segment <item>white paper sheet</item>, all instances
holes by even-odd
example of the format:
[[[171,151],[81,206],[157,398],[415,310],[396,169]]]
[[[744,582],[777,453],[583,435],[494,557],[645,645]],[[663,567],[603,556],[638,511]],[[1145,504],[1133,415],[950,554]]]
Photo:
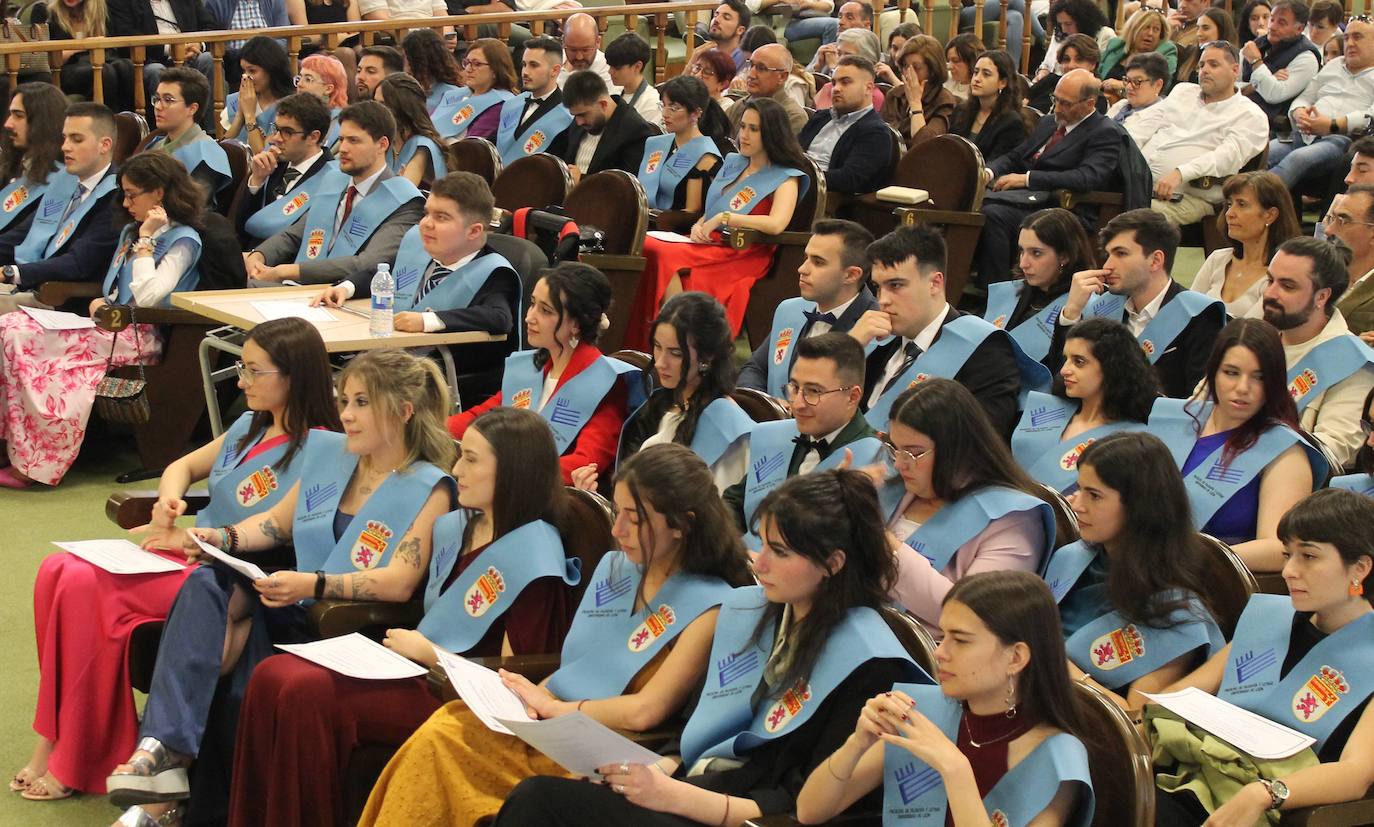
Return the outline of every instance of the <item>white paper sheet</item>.
[[[147,551],[127,540],[98,540],[54,542],[54,545],[108,572],[127,575],[171,572],[184,569],[185,565],[177,563],[159,555]]]
[[[526,715],[524,704],[516,694],[505,686],[497,672],[460,656],[448,652],[436,646],[435,652],[451,683],[459,695],[473,712],[491,730],[505,734],[514,734],[497,719],[504,718],[520,719]]]
[[[647,232],[647,236],[655,238],[661,241],[672,243],[693,243],[690,237],[674,232],[653,230]]]
[[[1141,693],[1150,701],[1162,705],[1182,718],[1255,758],[1263,760],[1277,760],[1289,757],[1314,744],[1314,738],[1270,720],[1196,688],[1192,687],[1180,691],[1164,694]]]
[[[397,653],[357,633],[304,644],[278,644],[278,648],[346,676],[365,680],[389,680],[423,676],[428,670]]]
[[[312,322],[333,322],[337,320],[325,307],[310,307],[307,300],[292,301],[288,300],[251,301],[252,307],[267,321],[292,317]]]
[[[193,534],[189,534],[203,551],[208,556],[220,562],[232,570],[242,574],[252,580],[264,578],[268,576],[261,568],[254,564],[228,554],[202,541]]]
[[[51,310],[36,307],[22,306],[19,309],[26,313],[43,327],[48,330],[69,330],[90,329],[96,326],[92,319],[73,313]]]
[[[651,764],[659,760],[660,756],[580,712],[574,712],[560,717],[536,721],[504,718],[499,720],[514,734],[577,776],[594,776],[598,767],[617,763]]]

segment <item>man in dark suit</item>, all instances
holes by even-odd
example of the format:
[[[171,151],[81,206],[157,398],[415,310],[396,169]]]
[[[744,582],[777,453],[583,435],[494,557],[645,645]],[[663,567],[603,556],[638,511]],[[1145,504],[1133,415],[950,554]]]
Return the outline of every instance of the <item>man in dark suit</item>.
[[[1042,118],[1029,137],[1014,149],[991,164],[984,174],[992,187],[983,204],[985,223],[974,259],[980,285],[1009,279],[1020,222],[1030,213],[1054,205],[1049,191],[1062,189],[1079,192],[1106,189],[1118,167],[1122,132],[1112,121],[1094,110],[1101,82],[1087,70],[1075,69],[1061,78],[1054,93],[1055,112]],[[1080,208],[1079,216],[1090,230],[1093,220],[1085,208]]]
[[[495,143],[505,166],[526,155],[545,152],[561,156],[566,148],[571,119],[564,106],[563,92],[557,81],[562,68],[563,48],[561,41],[554,37],[542,35],[526,41],[521,61],[521,93],[503,104]],[[542,138],[534,139],[541,132]]]
[[[892,162],[893,144],[889,127],[872,105],[872,95],[875,83],[874,64],[863,56],[846,56],[841,58],[832,78],[833,100],[831,109],[816,111],[800,132],[799,142],[824,173],[828,191],[849,194],[873,193],[890,183],[887,178]]]
[[[165,0],[165,6],[170,8],[170,16],[156,9],[150,0],[108,0],[109,36],[116,37],[147,35],[171,35],[218,29],[203,0]],[[145,89],[150,101],[164,71],[179,62],[162,46],[151,46],[147,48],[146,61],[143,68]],[[202,43],[185,44],[184,63],[210,78],[214,63],[212,55],[202,49]],[[200,114],[200,122],[204,125],[213,123],[212,107],[207,107]],[[128,49],[117,50],[121,57],[130,57]]]
[[[85,102],[69,105],[64,123],[62,151],[65,169],[50,175],[49,186],[29,225],[20,225],[0,235],[0,284],[9,285],[15,292],[1,297],[0,312],[9,312],[21,305],[41,306],[33,292],[46,281],[103,281],[112,260],[119,234],[113,223],[113,204],[120,194],[113,165],[115,130],[114,114],[101,103]]]
[[[936,229],[923,224],[899,228],[871,244],[866,252],[872,269],[871,279],[877,290],[878,308],[864,313],[848,334],[863,345],[880,342],[867,356],[862,407],[871,426],[886,432],[894,399],[906,388],[926,378],[945,377],[960,382],[979,400],[996,429],[1008,436],[1016,422],[1021,379],[1011,337],[980,318],[960,312],[948,304],[945,293],[946,245]]]
[[[568,132],[567,145],[560,156],[574,169],[574,182],[582,176],[610,169],[621,169],[633,175],[639,171],[646,139],[659,133],[658,129],[644,120],[636,111],[617,96],[612,96],[603,80],[594,71],[584,70],[572,74],[563,86],[563,102],[573,116],[574,125]]]
[[[320,179],[317,175],[332,159],[331,153],[322,145],[332,120],[328,107],[317,95],[298,92],[279,101],[275,116],[276,131],[267,138],[267,149],[251,158],[247,186],[234,217],[236,230],[245,247],[251,247],[293,222],[290,217],[308,204],[308,197],[302,204],[299,196],[304,193],[312,194]],[[275,213],[263,212],[280,201],[283,207]],[[244,226],[251,218],[258,233],[249,232]],[[289,194],[290,200],[281,202]]]
[[[869,268],[866,249],[875,240],[868,230],[855,222],[835,219],[823,219],[814,223],[805,251],[805,257],[798,269],[800,297],[784,300],[775,310],[770,337],[754,351],[739,373],[736,385],[763,391],[780,400],[785,399],[785,386],[797,353],[797,345],[803,340],[829,332],[848,332],[865,312],[878,306],[866,285]]]
[[[1082,311],[1091,297],[1104,291],[1126,298],[1125,307],[1116,318],[1126,324],[1141,343],[1158,376],[1163,394],[1176,398],[1189,398],[1202,377],[1217,334],[1226,323],[1225,305],[1220,301],[1184,288],[1172,279],[1170,272],[1181,234],[1162,214],[1147,208],[1124,212],[1111,220],[1099,235],[1108,255],[1103,269],[1084,271],[1074,274],[1066,304],[1059,315],[1051,345],[1049,363],[1063,363],[1063,349],[1069,328],[1082,318]]]

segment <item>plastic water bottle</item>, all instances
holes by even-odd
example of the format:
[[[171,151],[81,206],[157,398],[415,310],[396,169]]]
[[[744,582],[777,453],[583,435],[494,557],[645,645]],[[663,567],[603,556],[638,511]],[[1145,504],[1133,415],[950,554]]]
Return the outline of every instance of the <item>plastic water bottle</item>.
[[[370,336],[375,337],[387,337],[393,333],[393,318],[395,287],[395,281],[390,271],[390,265],[386,263],[379,263],[371,284]]]

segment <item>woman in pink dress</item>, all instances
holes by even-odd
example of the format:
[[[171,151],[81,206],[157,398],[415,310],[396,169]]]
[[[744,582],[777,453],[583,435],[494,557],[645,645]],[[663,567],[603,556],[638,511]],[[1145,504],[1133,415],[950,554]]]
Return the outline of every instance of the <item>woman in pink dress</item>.
[[[645,239],[644,251],[647,261],[626,336],[626,347],[646,350],[649,325],[666,299],[684,290],[709,293],[725,306],[733,335],[739,335],[752,285],[770,271],[776,245],[758,243],[740,251],[725,245],[718,230],[728,228],[755,230],[766,235],[785,231],[810,182],[805,171],[813,167],[796,140],[782,106],[769,99],[750,99],[737,104],[745,109],[736,139],[740,151],[726,156],[708,192],[703,217],[694,224],[690,233],[691,243],[665,241],[651,236]],[[681,269],[690,269],[690,276],[681,279],[678,274]]]
[[[39,738],[28,763],[12,779],[10,787],[32,801],[68,797],[74,790],[104,794],[107,770],[130,752],[137,738],[138,721],[129,684],[127,646],[134,627],[165,619],[181,584],[191,570],[145,575],[114,575],[70,554],[58,553],[44,559],[35,581],[34,602],[40,681],[34,728]],[[180,562],[185,531],[173,523],[188,507],[182,498],[193,482],[209,479],[210,504],[197,514],[197,525],[225,525],[270,505],[292,486],[300,470],[298,459],[306,434],[313,428],[340,429],[324,344],[312,324],[290,318],[263,323],[250,332],[238,365],[239,384],[250,410],[217,439],[176,461],[163,473],[150,524],[136,530],[146,547]]]

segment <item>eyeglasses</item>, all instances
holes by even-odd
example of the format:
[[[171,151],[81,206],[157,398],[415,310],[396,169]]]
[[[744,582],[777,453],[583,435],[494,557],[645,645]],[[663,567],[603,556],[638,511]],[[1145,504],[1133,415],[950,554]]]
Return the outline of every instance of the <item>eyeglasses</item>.
[[[1345,214],[1329,213],[1323,217],[1323,224],[1327,226],[1344,227],[1349,225],[1374,226],[1374,222],[1354,220],[1351,216]]]
[[[1139,88],[1153,80],[1148,77],[1127,77],[1123,79],[1123,83],[1130,88]]]
[[[884,440],[883,444],[885,457],[890,464],[894,466],[901,464],[913,465],[934,451],[934,446],[915,454],[897,447],[889,441]]]
[[[824,397],[837,392],[847,392],[854,386],[845,386],[833,389],[824,390],[813,386],[800,386],[795,382],[789,381],[785,386],[785,391],[789,401],[794,401],[799,395],[807,405],[815,406],[820,404]]]
[[[754,61],[749,61],[746,65],[747,69],[763,73],[770,72],[788,74],[790,69],[780,68],[773,68]]]
[[[147,194],[146,191],[132,191],[125,190],[123,193],[123,202],[131,202],[144,195]]]
[[[159,106],[170,107],[182,102],[183,100],[169,96],[154,96],[151,101],[152,105],[155,107]]]
[[[291,139],[306,134],[305,130],[293,129],[293,128],[277,125],[275,128],[275,132],[282,135],[285,139]]]
[[[481,67],[489,66],[490,62],[484,62],[468,59],[464,59],[461,63],[461,67],[469,70]]]
[[[681,104],[675,103],[669,103],[664,105],[664,111],[671,112],[675,114],[680,114],[687,111],[687,108]]]
[[[253,368],[248,368],[243,361],[235,361],[234,366],[238,378],[247,386],[252,386],[258,378],[267,375],[273,375],[280,374],[281,370],[264,370]]]

